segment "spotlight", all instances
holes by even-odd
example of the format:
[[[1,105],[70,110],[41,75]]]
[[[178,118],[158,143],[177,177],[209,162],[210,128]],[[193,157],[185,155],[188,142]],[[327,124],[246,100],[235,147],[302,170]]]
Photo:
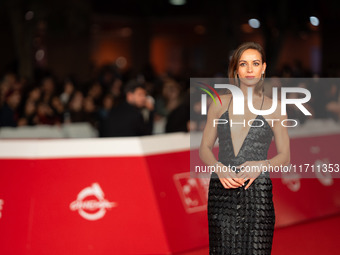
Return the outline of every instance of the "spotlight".
[[[34,12],[32,11],[28,11],[27,13],[26,11],[25,18],[27,21],[32,20],[34,16]]]
[[[257,19],[249,19],[248,23],[250,27],[255,28],[259,28],[260,26],[260,21]]]
[[[45,55],[45,51],[41,49],[40,49],[36,51],[35,56],[35,57],[37,61],[42,61]]]
[[[169,3],[173,5],[177,5],[178,6],[186,4],[186,0],[169,0]]]
[[[314,26],[318,26],[319,24],[319,19],[318,18],[314,16],[310,16],[309,19],[310,19],[310,23]]]

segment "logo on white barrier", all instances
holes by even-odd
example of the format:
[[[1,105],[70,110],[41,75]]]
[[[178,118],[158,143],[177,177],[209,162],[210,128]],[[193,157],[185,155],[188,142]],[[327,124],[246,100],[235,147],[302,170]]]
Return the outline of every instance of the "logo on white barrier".
[[[301,180],[301,175],[298,173],[282,173],[282,183],[286,185],[288,189],[294,192],[298,192],[299,191],[301,187],[301,183],[300,178]]]
[[[104,193],[98,183],[93,183],[92,186],[84,188],[77,196],[77,200],[73,201],[70,205],[70,210],[74,211],[78,210],[78,213],[85,219],[93,221],[103,218],[106,213],[107,209],[113,208],[113,207],[117,206],[117,202],[110,202],[104,198]]]
[[[4,200],[0,199],[0,220],[2,217],[2,211],[4,203]]]
[[[209,178],[191,178],[189,172],[184,173],[178,173],[173,176],[176,187],[182,201],[184,207],[187,213],[194,213],[207,210],[207,205]]]

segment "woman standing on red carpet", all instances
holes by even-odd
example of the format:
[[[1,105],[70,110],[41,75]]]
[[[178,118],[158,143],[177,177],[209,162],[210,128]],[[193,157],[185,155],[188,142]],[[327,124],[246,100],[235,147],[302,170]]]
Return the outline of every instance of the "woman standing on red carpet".
[[[214,104],[210,105],[200,148],[200,158],[209,166],[214,166],[216,170],[211,175],[209,186],[208,203],[209,245],[209,254],[237,254],[242,255],[271,254],[275,220],[275,212],[272,197],[272,182],[269,176],[269,171],[264,171],[265,167],[287,165],[290,160],[290,150],[288,133],[285,127],[281,125],[281,121],[267,121],[267,119],[287,119],[286,115],[281,115],[281,107],[279,102],[276,110],[271,114],[263,116],[259,115],[255,116],[248,108],[248,87],[252,92],[252,101],[255,109],[265,110],[271,108],[272,100],[263,94],[263,79],[266,68],[265,55],[263,49],[259,44],[252,42],[241,44],[235,51],[229,65],[228,77],[242,90],[244,97],[244,115],[233,115],[232,93],[221,96],[222,107]],[[274,136],[277,151],[277,155],[271,159],[267,159],[268,150],[271,142]],[[217,161],[212,150],[217,138],[219,139],[219,152]],[[214,119],[225,119],[229,122],[224,125],[213,125]],[[254,121],[251,125],[231,125],[231,123],[248,123],[249,119]],[[243,171],[247,167],[252,171]]]

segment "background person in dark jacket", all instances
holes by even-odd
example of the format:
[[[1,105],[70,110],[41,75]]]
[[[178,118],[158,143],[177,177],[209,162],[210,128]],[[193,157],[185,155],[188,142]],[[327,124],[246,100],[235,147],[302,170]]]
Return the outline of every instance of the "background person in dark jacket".
[[[153,126],[153,104],[147,101],[147,93],[144,84],[139,83],[135,80],[131,80],[125,87],[126,100],[117,106],[112,109],[106,119],[102,121],[100,128],[100,137],[115,137],[132,136],[151,135]],[[148,109],[149,116],[143,116],[142,111],[143,107]]]

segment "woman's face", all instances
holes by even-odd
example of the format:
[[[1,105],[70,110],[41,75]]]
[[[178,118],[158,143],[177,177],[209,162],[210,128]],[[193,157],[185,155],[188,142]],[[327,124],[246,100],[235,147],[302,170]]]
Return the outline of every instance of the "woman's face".
[[[240,58],[238,65],[237,73],[241,82],[245,85],[251,86],[252,85],[256,85],[261,78],[262,73],[264,73],[266,68],[266,63],[262,63],[262,58],[261,53],[254,49],[249,49],[244,51]]]

